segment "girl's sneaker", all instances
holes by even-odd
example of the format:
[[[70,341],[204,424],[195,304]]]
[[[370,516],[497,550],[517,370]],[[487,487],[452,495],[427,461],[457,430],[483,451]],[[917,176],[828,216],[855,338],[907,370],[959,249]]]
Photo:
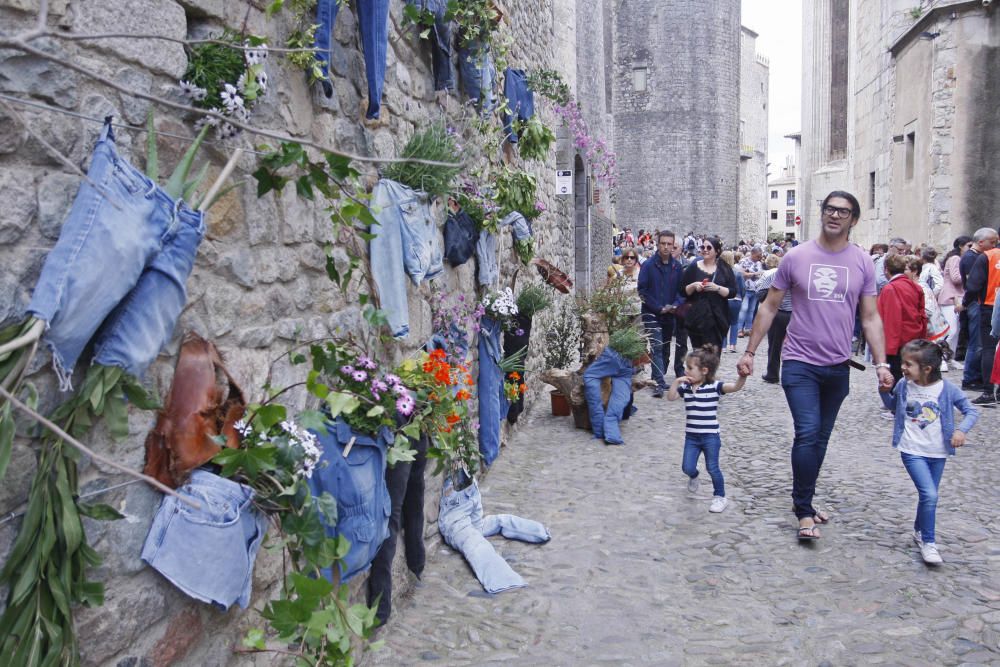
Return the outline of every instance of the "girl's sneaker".
[[[700,484],[700,479],[696,476],[688,479],[687,488],[690,493],[695,494],[698,492]]]
[[[913,532],[913,538],[915,543],[919,546],[923,544],[922,535],[921,531],[915,529]]]
[[[713,513],[720,513],[725,510],[728,504],[728,500],[724,497],[714,496],[710,506],[709,511]]]
[[[943,559],[940,555],[935,543],[929,542],[922,542],[920,545],[920,549],[922,558],[925,563],[934,565],[943,563]]]

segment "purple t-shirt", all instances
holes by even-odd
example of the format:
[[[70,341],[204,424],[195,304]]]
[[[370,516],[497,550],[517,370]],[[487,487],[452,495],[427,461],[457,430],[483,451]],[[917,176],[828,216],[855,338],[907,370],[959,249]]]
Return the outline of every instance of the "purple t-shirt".
[[[836,253],[827,251],[814,241],[808,241],[792,249],[781,262],[774,279],[773,287],[792,292],[792,315],[782,352],[783,360],[797,360],[816,365],[829,366],[842,363],[850,358],[855,315],[860,296],[876,296],[875,269],[869,255],[853,244]]]

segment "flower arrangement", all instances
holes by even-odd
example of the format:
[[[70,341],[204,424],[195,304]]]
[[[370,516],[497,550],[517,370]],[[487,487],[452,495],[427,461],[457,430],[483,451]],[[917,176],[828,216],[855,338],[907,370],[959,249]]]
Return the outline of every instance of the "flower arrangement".
[[[614,331],[610,334],[608,346],[626,359],[631,360],[636,360],[643,356],[648,351],[648,340],[645,334],[637,326],[628,326]]]
[[[385,177],[403,184],[416,190],[425,192],[432,197],[443,196],[449,193],[452,182],[461,170],[460,161],[460,149],[454,129],[445,127],[442,123],[434,123],[425,130],[414,134],[404,147],[399,157],[420,159],[452,163],[457,163],[454,167],[431,165],[409,162],[401,162],[390,164],[383,172]]]
[[[416,408],[416,402],[410,391],[396,374],[379,372],[377,364],[370,357],[337,350],[340,363],[329,375],[334,392],[326,397],[329,405],[331,396],[338,396],[338,404],[348,409],[342,409],[340,416],[355,430],[367,433],[376,433],[383,425],[394,429],[398,419],[407,420],[412,416]]]
[[[240,48],[218,43],[200,44],[192,47],[187,70],[179,84],[180,90],[193,106],[220,113],[240,122],[248,122],[252,109],[267,89],[268,79],[264,66],[268,56],[268,50],[264,38],[253,36],[243,39],[239,34],[227,29],[218,39]],[[204,125],[215,127],[219,138],[230,138],[239,132],[235,126],[215,118],[202,117],[195,123],[198,130]]]
[[[537,186],[535,177],[527,172],[511,170],[503,167],[496,177],[496,199],[500,209],[500,217],[502,218],[512,212],[519,212],[528,220],[536,218],[542,213],[536,206],[537,199],[536,194]]]
[[[457,24],[459,38],[461,46],[468,46],[478,43],[489,44],[502,18],[501,13],[492,0],[465,0],[461,2],[449,2],[446,19],[452,20]]]
[[[484,230],[494,233],[498,232],[500,208],[497,203],[493,192],[489,190],[484,190],[475,182],[469,178],[465,178],[457,191],[451,195],[477,225],[480,230]]]
[[[481,304],[461,293],[448,293],[438,289],[434,289],[430,300],[433,332],[444,340],[446,357],[453,363],[464,363],[469,349],[469,336],[479,332],[479,321],[485,311],[485,307]]]
[[[635,314],[632,306],[631,295],[623,287],[623,281],[612,281],[600,289],[594,292],[587,301],[582,304],[582,310],[594,313],[600,317],[606,325],[609,332],[613,332],[630,326]]]
[[[500,290],[491,290],[483,296],[481,302],[485,315],[500,323],[504,330],[513,330],[517,328],[516,316],[518,315],[518,308],[511,288],[507,287]]]
[[[589,164],[595,177],[610,189],[614,189],[616,182],[616,158],[603,138],[595,140],[590,135],[586,122],[578,105],[573,99],[563,105],[558,104],[554,107],[555,111],[567,124],[573,137],[574,147],[582,152]]]
[[[516,371],[508,373],[504,382],[503,389],[505,397],[512,403],[517,401],[527,392],[527,386],[523,381],[521,374]]]

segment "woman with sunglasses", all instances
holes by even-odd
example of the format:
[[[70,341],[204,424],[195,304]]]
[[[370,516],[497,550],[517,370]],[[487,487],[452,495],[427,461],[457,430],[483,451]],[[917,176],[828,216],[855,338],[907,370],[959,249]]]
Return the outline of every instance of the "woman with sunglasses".
[[[691,304],[685,318],[685,323],[693,350],[707,344],[716,345],[721,351],[730,323],[728,298],[738,290],[733,271],[726,262],[719,260],[722,249],[722,241],[717,237],[707,237],[702,244],[702,259],[689,265],[685,270],[681,283],[685,291],[687,301]]]
[[[639,316],[641,308],[641,303],[638,293],[638,280],[640,265],[638,251],[634,247],[624,250],[621,260],[622,264],[609,267],[608,274],[608,284],[615,280],[620,281],[623,292],[628,296],[629,306],[627,311],[630,315]]]

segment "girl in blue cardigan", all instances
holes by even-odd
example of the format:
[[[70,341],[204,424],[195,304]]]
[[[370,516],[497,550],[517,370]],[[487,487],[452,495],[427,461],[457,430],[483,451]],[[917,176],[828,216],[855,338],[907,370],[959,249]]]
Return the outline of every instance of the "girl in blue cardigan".
[[[925,563],[935,565],[943,562],[935,542],[935,516],[940,482],[947,457],[955,454],[956,448],[964,445],[966,435],[976,422],[979,414],[961,390],[941,377],[942,350],[938,345],[927,340],[918,339],[907,343],[901,350],[903,378],[885,398],[886,406],[895,413],[893,446],[900,451],[903,464],[917,488],[919,498],[914,526],[913,539],[920,548],[922,558]],[[954,414],[956,409],[964,415],[961,422],[956,428]]]

